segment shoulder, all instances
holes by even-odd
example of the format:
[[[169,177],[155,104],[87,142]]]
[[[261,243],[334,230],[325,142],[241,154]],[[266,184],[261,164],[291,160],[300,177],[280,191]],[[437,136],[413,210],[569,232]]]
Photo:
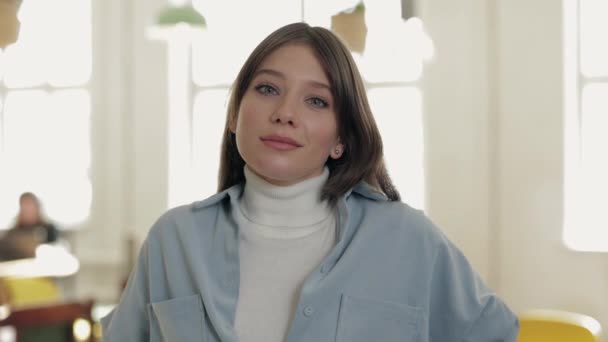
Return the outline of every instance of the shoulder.
[[[204,226],[209,225],[214,222],[220,209],[225,203],[230,202],[232,198],[240,196],[241,186],[237,185],[221,192],[215,194],[205,199],[187,204],[175,207],[168,210],[160,216],[152,226],[148,235],[157,238],[161,238],[185,231],[204,230]]]
[[[450,246],[449,241],[441,228],[437,226],[423,210],[417,209],[401,201],[391,201],[387,199],[383,200],[379,197],[373,198],[368,195],[363,195],[357,191],[355,199],[356,203],[355,207],[361,212],[362,218],[366,223],[376,227],[375,229],[381,229],[390,236],[400,236],[409,241],[419,243],[423,243],[428,247],[436,248]]]

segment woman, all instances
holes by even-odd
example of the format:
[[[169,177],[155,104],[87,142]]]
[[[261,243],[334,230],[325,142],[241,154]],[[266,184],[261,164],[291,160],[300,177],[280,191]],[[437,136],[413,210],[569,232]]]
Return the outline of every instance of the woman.
[[[0,240],[0,258],[3,260],[9,260],[35,257],[35,249],[41,244],[57,242],[58,236],[58,231],[53,224],[44,219],[40,202],[36,195],[30,192],[24,192],[19,199],[19,210],[15,224]]]
[[[219,193],[203,201],[170,210],[154,224],[142,248],[139,261],[115,310],[103,319],[104,341],[442,341],[515,341],[518,330],[517,318],[482,282],[460,251],[420,212],[402,204],[383,164],[381,139],[369,107],[362,80],[348,50],[330,31],[298,23],[280,28],[265,39],[250,55],[236,79],[228,108],[219,176]]]

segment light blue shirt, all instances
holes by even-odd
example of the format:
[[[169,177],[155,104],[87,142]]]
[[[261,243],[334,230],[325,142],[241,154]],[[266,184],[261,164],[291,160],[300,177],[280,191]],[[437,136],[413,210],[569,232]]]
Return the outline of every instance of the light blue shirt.
[[[302,287],[298,305],[289,329],[287,342],[373,342],[408,342],[517,341],[518,319],[494,292],[487,288],[463,255],[423,213],[400,202],[392,202],[362,182],[337,202],[337,244],[308,277]],[[110,314],[102,319],[104,342],[166,342],[237,342],[237,336],[233,327],[239,287],[238,227],[232,215],[242,191],[242,185],[236,185],[203,201],[169,210],[152,227],[142,247],[137,265],[132,272],[120,302]]]

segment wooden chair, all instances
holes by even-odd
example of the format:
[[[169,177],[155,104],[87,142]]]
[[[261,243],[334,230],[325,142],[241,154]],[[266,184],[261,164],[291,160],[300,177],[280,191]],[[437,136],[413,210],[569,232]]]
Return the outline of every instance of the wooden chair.
[[[583,314],[556,310],[532,310],[519,315],[520,323],[520,332],[518,342],[600,342],[601,327],[598,321],[591,317]]]
[[[12,309],[8,317],[0,321],[0,326],[11,326],[16,330],[17,342],[87,342],[92,341],[91,336],[91,331],[93,323],[91,315],[94,302],[90,300],[82,302],[67,302],[39,305]]]

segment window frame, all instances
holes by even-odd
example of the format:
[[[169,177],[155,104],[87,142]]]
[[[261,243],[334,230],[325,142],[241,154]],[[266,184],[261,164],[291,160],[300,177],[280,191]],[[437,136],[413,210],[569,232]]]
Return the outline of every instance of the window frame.
[[[582,209],[585,205],[585,196],[581,193],[582,187],[581,182],[584,178],[583,171],[585,167],[582,161],[583,148],[582,144],[584,112],[583,94],[585,87],[591,84],[608,84],[608,76],[588,76],[584,74],[582,64],[582,50],[581,46],[582,36],[581,22],[583,21],[581,7],[581,0],[563,0],[564,78],[564,186],[562,242],[568,249],[578,252],[597,252],[604,253],[608,252],[608,243],[600,244],[596,241],[601,241],[602,232],[589,229],[582,232],[580,227],[584,226]],[[595,241],[592,245],[589,241]]]
[[[20,86],[10,87],[4,82],[5,72],[0,80],[0,163],[5,162],[2,158],[6,148],[6,101],[10,93],[17,93],[27,91],[39,91],[45,94],[45,96],[52,96],[58,92],[70,91],[74,90],[83,92],[87,95],[88,101],[88,150],[88,164],[83,171],[87,174],[88,185],[93,192],[93,183],[90,172],[93,162],[93,138],[92,134],[93,130],[94,103],[95,103],[97,75],[96,62],[97,24],[99,23],[97,11],[98,8],[95,1],[91,0],[88,7],[90,18],[89,24],[90,40],[89,62],[88,60],[89,77],[86,81],[75,85],[52,85],[47,79],[41,85],[27,86]],[[63,230],[67,230],[78,229],[87,224],[91,217],[92,213],[92,203],[94,199],[94,193],[90,195],[88,209],[80,215],[81,219],[73,219],[66,221],[57,218],[45,211],[42,213],[52,221],[58,223]],[[5,224],[0,224],[0,230],[7,230],[12,221],[5,222]],[[14,199],[15,206],[16,205],[19,193]],[[36,190],[28,188],[22,190],[29,191]],[[45,198],[41,195],[41,200],[44,204]],[[1,58],[5,58],[5,49]],[[24,10],[22,5],[20,11]]]

